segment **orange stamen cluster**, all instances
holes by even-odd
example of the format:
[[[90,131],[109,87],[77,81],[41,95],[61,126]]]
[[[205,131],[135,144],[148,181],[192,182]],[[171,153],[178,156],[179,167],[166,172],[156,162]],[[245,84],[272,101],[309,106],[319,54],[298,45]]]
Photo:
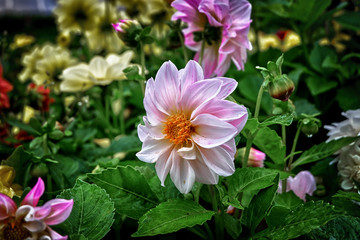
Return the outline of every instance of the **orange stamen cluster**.
[[[172,115],[166,119],[165,126],[162,132],[162,133],[166,135],[165,138],[170,140],[169,141],[177,145],[180,144],[187,144],[189,141],[190,136],[191,138],[191,133],[193,132],[193,128],[190,121],[186,118],[185,114],[181,113],[177,113],[177,114]]]

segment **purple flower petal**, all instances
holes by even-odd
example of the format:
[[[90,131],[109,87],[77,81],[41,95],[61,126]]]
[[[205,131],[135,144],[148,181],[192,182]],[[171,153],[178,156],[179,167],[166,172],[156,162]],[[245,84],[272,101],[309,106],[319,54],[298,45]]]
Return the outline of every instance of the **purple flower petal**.
[[[46,216],[45,223],[48,225],[55,225],[61,223],[66,220],[69,216],[72,210],[73,204],[73,200],[58,199],[54,199],[49,201],[43,206],[52,209],[47,217]]]
[[[9,197],[1,193],[0,194],[0,221],[4,220],[12,216],[14,216],[16,211],[17,207],[13,200]]]
[[[38,178],[38,180],[36,184],[30,191],[23,200],[21,204],[22,205],[30,205],[34,207],[36,206],[40,198],[44,192],[45,188],[43,180],[40,178]]]

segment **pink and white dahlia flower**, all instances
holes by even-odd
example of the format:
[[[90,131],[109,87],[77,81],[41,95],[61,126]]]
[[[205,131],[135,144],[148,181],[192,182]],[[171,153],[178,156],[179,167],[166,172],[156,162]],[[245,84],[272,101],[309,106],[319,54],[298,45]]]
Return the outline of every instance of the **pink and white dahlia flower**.
[[[169,172],[172,180],[181,193],[189,193],[195,181],[207,184],[217,184],[219,175],[228,176],[234,172],[234,157],[236,150],[234,138],[244,126],[248,117],[247,111],[245,107],[224,99],[231,94],[237,86],[237,82],[231,78],[220,77],[204,80],[204,75],[201,67],[196,61],[189,61],[184,69],[178,70],[172,62],[168,61],[161,66],[155,78],[150,78],[147,82],[144,101],[144,106],[147,114],[144,118],[145,125],[138,125],[138,135],[143,144],[141,151],[137,153],[137,157],[144,162],[152,163],[156,162],[156,170],[162,186]]]
[[[316,184],[315,177],[308,171],[301,171],[294,177],[290,177],[287,179],[287,183],[286,192],[290,191],[291,190],[300,198],[304,201],[306,201],[306,194],[312,196],[313,193],[316,189]],[[282,193],[282,183],[280,180],[279,185],[278,192]]]
[[[204,32],[205,43],[204,54],[202,64],[206,78],[210,77],[214,75],[223,76],[228,69],[232,60],[238,69],[244,69],[244,62],[246,62],[247,56],[246,49],[252,50],[252,46],[248,38],[248,34],[251,21],[250,17],[251,11],[251,4],[246,0],[175,0],[171,5],[178,11],[172,16],[172,20],[176,20],[180,19],[189,26],[182,31],[185,37],[185,45],[190,49],[198,52],[195,56],[195,60],[199,59],[202,43],[200,36]]]
[[[37,183],[25,197],[19,207],[17,207],[14,201],[6,195],[0,193],[0,239],[23,240],[23,239],[30,240],[66,240],[68,236],[62,236],[49,227],[51,225],[56,225],[66,220],[72,211],[73,204],[73,200],[58,199],[54,199],[47,202],[42,206],[36,206],[45,189],[44,182],[39,177]]]

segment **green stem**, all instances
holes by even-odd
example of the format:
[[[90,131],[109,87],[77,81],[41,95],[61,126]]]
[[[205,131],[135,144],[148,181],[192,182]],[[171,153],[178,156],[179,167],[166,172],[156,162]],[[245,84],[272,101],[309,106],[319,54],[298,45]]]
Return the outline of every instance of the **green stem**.
[[[211,230],[207,222],[205,222],[204,225],[207,232],[210,240],[214,240],[214,238]]]
[[[184,38],[181,31],[178,31],[178,35],[181,43],[184,57],[185,63],[186,64],[189,60],[186,47],[185,46],[184,42]]]
[[[257,98],[256,105],[255,109],[254,118],[258,118],[259,113],[261,104],[262,97],[264,90],[264,84],[262,84],[259,90]]]
[[[208,187],[212,200],[212,206],[215,213],[215,227],[216,239],[219,240],[224,239],[224,229],[223,222],[221,216],[221,212],[219,215],[219,212],[217,200],[215,192],[214,187],[213,185],[208,185]]]
[[[191,228],[188,228],[186,229],[192,232],[203,239],[206,239],[204,240],[208,239],[206,235],[202,232],[196,229],[195,228],[196,227]]]
[[[118,81],[119,88],[120,100],[121,106],[119,115],[120,114],[119,118],[120,122],[120,128],[121,134],[125,134],[125,127],[124,110],[124,93],[123,95],[124,90],[123,85],[123,81]]]
[[[281,125],[282,135],[282,140],[285,147],[286,147],[286,129],[284,125]]]
[[[194,199],[196,203],[199,203],[199,200],[201,189],[203,185],[204,184],[200,184],[200,185],[194,194]]]
[[[248,138],[247,136],[246,147],[245,153],[244,155],[242,165],[243,168],[246,168],[248,163],[248,160],[251,148],[254,136],[249,136]],[[247,134],[250,135],[251,135],[251,133]]]
[[[49,152],[49,150],[47,142],[47,134],[44,134],[43,137],[43,146],[44,156],[51,154]]]
[[[203,39],[202,41],[200,53],[199,59],[199,63],[201,66],[203,59],[204,52],[205,46],[205,42],[206,42],[204,38],[204,31],[202,34],[202,39]]]
[[[140,82],[141,89],[144,97],[145,94],[145,82],[146,78],[145,73],[145,56],[143,43],[140,40],[140,53],[141,69],[141,74],[143,78],[144,79],[140,81]]]
[[[50,174],[47,174],[47,193],[48,199],[51,199],[52,197],[52,179]]]
[[[294,154],[296,147],[297,143],[300,133],[301,129],[303,125],[303,124],[302,120],[298,128],[295,136],[294,139],[292,147],[290,154],[291,156],[288,163],[288,170],[291,171],[292,167],[292,165],[291,167],[293,160],[294,156],[293,152]]]

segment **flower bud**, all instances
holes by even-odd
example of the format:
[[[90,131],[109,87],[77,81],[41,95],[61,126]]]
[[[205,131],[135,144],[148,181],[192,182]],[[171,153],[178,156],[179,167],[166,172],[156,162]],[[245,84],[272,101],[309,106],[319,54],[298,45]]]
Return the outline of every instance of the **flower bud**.
[[[136,39],[137,35],[142,31],[142,28],[138,21],[134,20],[120,20],[118,23],[112,24],[118,36],[127,46],[132,47],[136,47],[138,43],[138,39]]]
[[[264,163],[263,163],[266,157],[266,154],[254,148],[250,148],[250,151],[248,159],[248,166],[255,167],[264,167]],[[245,153],[246,149],[247,148],[242,148],[238,150],[238,155],[239,153],[241,157],[244,158]]]
[[[42,177],[46,176],[49,172],[49,170],[46,164],[44,163],[40,163],[35,165],[34,165],[30,172],[31,176],[36,177]]]
[[[319,128],[318,124],[316,122],[312,121],[311,121],[308,123],[303,125],[301,129],[302,132],[307,136],[311,136],[317,133]]]
[[[273,78],[273,79],[269,84],[269,92],[272,97],[276,99],[278,99],[282,101],[287,101],[294,90],[295,88],[293,81],[284,74],[283,74]]]

